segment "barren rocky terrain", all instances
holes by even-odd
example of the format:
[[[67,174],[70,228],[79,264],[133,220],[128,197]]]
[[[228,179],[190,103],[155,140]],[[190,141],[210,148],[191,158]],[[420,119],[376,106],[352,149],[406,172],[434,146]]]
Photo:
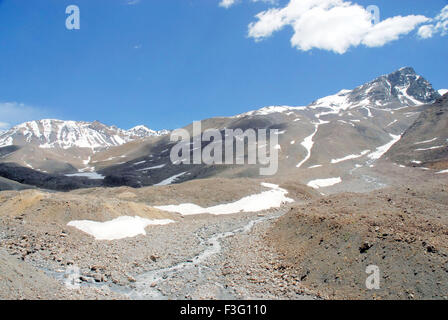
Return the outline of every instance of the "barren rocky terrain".
[[[266,225],[285,212],[285,208],[272,209],[264,212],[243,213],[217,216],[207,215],[182,216],[178,214],[161,211],[149,206],[171,203],[193,202],[206,206],[234,201],[242,197],[260,192],[263,188],[258,181],[246,179],[237,180],[218,179],[214,180],[193,181],[178,185],[138,189],[122,188],[80,190],[68,193],[51,193],[34,190],[0,192],[0,245],[3,259],[8,262],[1,267],[8,270],[0,283],[4,299],[80,299],[127,298],[136,299],[238,298],[267,297],[273,296],[268,292],[269,284],[254,293],[245,292],[246,277],[230,281],[224,265],[237,236],[251,233],[253,225]],[[146,235],[110,241],[100,241],[85,233],[67,225],[70,220],[83,219],[106,221],[124,215],[155,219],[172,219],[175,223],[162,226],[146,227]],[[300,200],[309,198],[316,192],[306,187],[292,188],[290,195]],[[80,268],[76,278],[81,288],[74,290],[65,288],[73,267]],[[260,268],[249,261],[232,268],[242,275]],[[23,281],[23,277],[33,279],[31,285]],[[207,190],[209,197],[200,196],[202,190]],[[240,256],[247,256],[243,249]],[[32,288],[24,290],[23,285]]]
[[[325,197],[310,188],[288,182],[281,185],[296,202],[269,210],[216,216],[207,214],[186,216],[153,209],[150,205],[191,202],[206,206],[234,201],[244,196],[258,193],[263,189],[257,180],[198,180],[176,185],[138,189],[124,188],[80,190],[67,193],[50,193],[34,190],[0,192],[0,256],[2,260],[1,299],[12,299],[347,299],[446,299],[448,278],[448,228],[448,179],[441,175],[431,183],[382,189],[368,193],[340,193]],[[146,227],[146,235],[110,241],[100,241],[66,224],[73,219],[109,220],[124,214],[152,218],[169,218],[176,222],[167,225]],[[381,290],[368,290],[365,285],[366,267],[371,264],[380,266]],[[80,288],[68,289],[65,284],[74,279]],[[209,190],[210,198],[198,197],[198,190]],[[79,274],[72,278],[73,267],[79,268]]]
[[[267,241],[276,248],[288,279],[300,279],[302,285],[331,299],[448,299],[448,188],[446,182],[385,189],[367,194],[346,193],[315,200],[308,203],[292,207],[286,215],[280,218],[268,232]],[[365,281],[367,277],[366,268],[369,264],[379,266],[381,286],[379,290],[366,290]]]

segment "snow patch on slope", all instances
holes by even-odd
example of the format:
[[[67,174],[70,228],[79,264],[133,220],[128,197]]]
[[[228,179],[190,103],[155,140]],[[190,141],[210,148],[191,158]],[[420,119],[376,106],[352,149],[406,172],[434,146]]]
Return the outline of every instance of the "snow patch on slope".
[[[314,137],[317,133],[320,125],[325,124],[330,122],[319,120],[319,123],[315,123],[315,129],[313,133],[309,136],[305,138],[301,144],[307,151],[307,155],[305,157],[296,167],[299,168],[307,161],[309,160],[311,156],[311,152],[314,145],[314,140],[313,142]]]
[[[337,159],[333,159],[332,158],[331,163],[334,164],[345,161],[362,157],[363,156],[370,152],[370,150],[364,150],[366,151],[362,151],[361,154],[357,155],[352,154],[342,158]]]
[[[66,225],[74,227],[92,236],[97,240],[115,240],[142,235],[146,235],[145,228],[150,225],[164,225],[176,222],[169,219],[147,219],[136,216],[135,217],[123,216],[112,220],[111,221],[101,222],[86,220],[71,221]]]
[[[437,140],[438,139],[437,137],[429,140],[427,140],[414,143],[416,145],[429,143]]]
[[[166,164],[161,164],[163,165],[160,165],[149,167],[136,170],[137,171],[146,171],[150,170],[159,169],[165,167]],[[145,160],[144,162],[146,162]]]
[[[337,178],[319,179],[313,180],[308,182],[306,185],[315,189],[319,189],[319,188],[332,186],[338,184],[342,182],[342,179],[339,177],[335,177]]]
[[[338,112],[342,110],[346,110],[350,108],[352,106],[349,101],[349,96],[352,91],[350,90],[346,90],[344,89],[337,93],[338,94],[328,96],[317,100],[310,106],[311,109],[322,108],[329,108],[333,110],[334,112]]]
[[[79,172],[81,173],[69,174],[65,174],[65,176],[70,177],[85,177],[91,180],[101,180],[105,178],[104,176],[95,172]]]
[[[13,144],[13,140],[12,137],[7,137],[4,139],[0,139],[0,147],[4,147],[11,146]]]
[[[390,142],[377,148],[376,151],[373,152],[368,155],[369,158],[373,160],[377,160],[381,158],[393,145],[401,139],[401,135],[396,135],[390,134],[390,135],[392,139]]]
[[[440,146],[436,146],[425,148],[414,149],[416,150],[414,151],[426,151],[430,150],[439,149],[444,147],[446,146],[442,145]]]
[[[266,115],[272,114],[275,113],[282,113],[300,110],[302,110],[307,107],[303,106],[294,107],[290,106],[267,106],[269,107],[264,107],[260,109],[251,111],[234,116],[234,118],[239,118],[247,116]]]
[[[279,207],[283,204],[295,201],[285,196],[288,192],[288,191],[279,187],[280,186],[274,184],[262,183],[261,185],[271,190],[248,196],[240,199],[240,200],[230,203],[204,208],[195,204],[188,203],[177,205],[158,206],[154,208],[166,211],[179,213],[185,215],[205,214],[207,213],[217,215],[232,214],[242,212],[256,212]]]
[[[180,177],[187,173],[188,172],[183,172],[168,178],[162,181],[157,184],[154,185],[156,186],[160,186],[169,185],[173,183]]]

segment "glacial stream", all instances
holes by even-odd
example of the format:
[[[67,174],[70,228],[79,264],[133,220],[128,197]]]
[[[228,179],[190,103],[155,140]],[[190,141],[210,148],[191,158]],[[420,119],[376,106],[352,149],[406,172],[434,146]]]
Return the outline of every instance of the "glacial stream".
[[[197,273],[201,273],[201,265],[211,257],[218,254],[222,251],[221,241],[226,238],[239,234],[249,232],[255,225],[265,221],[276,219],[285,213],[281,211],[272,215],[261,217],[250,221],[245,225],[231,231],[219,233],[213,235],[207,239],[201,239],[201,243],[205,248],[204,250],[190,260],[176,264],[170,267],[151,271],[144,273],[136,277],[135,287],[132,291],[127,293],[127,296],[132,299],[169,299],[158,288],[160,284],[174,276],[176,276],[180,273],[185,273],[192,269],[196,269]],[[218,282],[216,285],[221,286]]]

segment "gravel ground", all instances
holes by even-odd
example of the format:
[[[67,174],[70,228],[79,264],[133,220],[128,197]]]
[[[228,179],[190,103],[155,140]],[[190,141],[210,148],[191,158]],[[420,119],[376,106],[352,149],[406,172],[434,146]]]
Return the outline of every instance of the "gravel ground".
[[[221,216],[203,215],[181,217],[147,208],[149,199],[166,203],[173,197],[179,202],[195,202],[200,186],[192,184],[163,189],[162,196],[148,189],[132,193],[128,190],[95,190],[101,196],[76,193],[58,194],[44,194],[35,191],[0,193],[0,298],[5,299],[321,299],[448,299],[447,282],[448,258],[447,239],[448,213],[447,179],[430,174],[426,180],[420,178],[407,186],[383,189],[367,193],[344,193],[323,197],[308,193],[291,183],[287,188],[296,202],[278,209],[255,213],[241,213]],[[129,216],[146,209],[145,217],[172,218],[177,223],[146,227],[147,235],[112,241],[97,241],[92,237],[65,224],[72,219],[110,220],[124,210]],[[371,263],[381,268],[381,290],[365,290],[366,268]],[[79,289],[67,289],[65,284],[69,279],[78,281]],[[119,200],[113,197],[112,191],[119,192]],[[72,274],[75,268],[79,268],[79,274]]]
[[[334,195],[302,204],[292,205],[290,211],[278,219],[266,234],[266,247],[275,247],[287,279],[300,279],[302,284],[325,298],[332,299],[448,299],[448,189],[446,183],[431,182],[407,187],[382,189],[368,194],[359,194],[351,193]],[[367,288],[366,283],[368,277],[367,266],[375,265],[379,269],[378,288],[372,290]],[[286,286],[294,287],[293,281]]]
[[[27,293],[20,297],[27,299],[51,298],[58,299],[102,299],[106,298],[137,299],[230,299],[277,298],[304,298],[303,291],[299,290],[285,294],[283,290],[281,274],[273,276],[277,270],[266,267],[266,259],[275,263],[275,253],[271,252],[257,241],[264,231],[277,217],[286,212],[286,208],[260,213],[246,213],[218,216],[202,215],[185,217],[176,223],[163,226],[151,226],[147,228],[147,235],[112,241],[97,241],[88,235],[76,229],[56,223],[28,223],[21,219],[2,217],[0,223],[0,245],[21,264],[36,271],[44,271],[47,276],[37,281],[35,293]],[[39,293],[40,282],[42,291],[46,290],[45,284],[57,280],[60,287],[70,278],[70,273],[74,266],[79,268],[79,290],[58,289],[51,295]],[[28,269],[20,267],[24,273],[29,273]],[[0,281],[0,285],[4,286],[6,282]]]

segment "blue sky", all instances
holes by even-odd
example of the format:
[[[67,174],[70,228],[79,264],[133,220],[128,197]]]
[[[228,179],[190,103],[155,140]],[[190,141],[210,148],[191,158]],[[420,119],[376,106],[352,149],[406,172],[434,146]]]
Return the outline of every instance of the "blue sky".
[[[241,0],[227,8],[220,6],[220,0],[133,0],[131,5],[129,0],[0,0],[0,123],[16,124],[23,121],[45,117],[89,121],[98,120],[107,124],[127,128],[140,124],[156,129],[181,127],[193,121],[215,116],[236,114],[269,105],[305,105],[320,97],[335,93],[344,88],[349,89],[404,66],[411,66],[431,82],[436,89],[448,88],[447,66],[448,37],[437,32],[423,40],[418,34],[420,25],[397,40],[370,47],[362,44],[350,46],[343,54],[327,49],[312,48],[306,51],[290,43],[295,31],[288,24],[273,32],[269,31],[260,38],[248,36],[248,25],[260,20],[254,16],[268,9],[286,7],[289,1],[278,1],[275,5],[268,1]],[[375,0],[365,1],[351,1],[364,7],[374,4],[380,8],[381,21],[396,16],[421,15],[430,18],[435,18],[448,3],[446,0]],[[80,8],[81,30],[67,30],[65,8],[72,3]],[[298,35],[300,44],[309,40]]]

